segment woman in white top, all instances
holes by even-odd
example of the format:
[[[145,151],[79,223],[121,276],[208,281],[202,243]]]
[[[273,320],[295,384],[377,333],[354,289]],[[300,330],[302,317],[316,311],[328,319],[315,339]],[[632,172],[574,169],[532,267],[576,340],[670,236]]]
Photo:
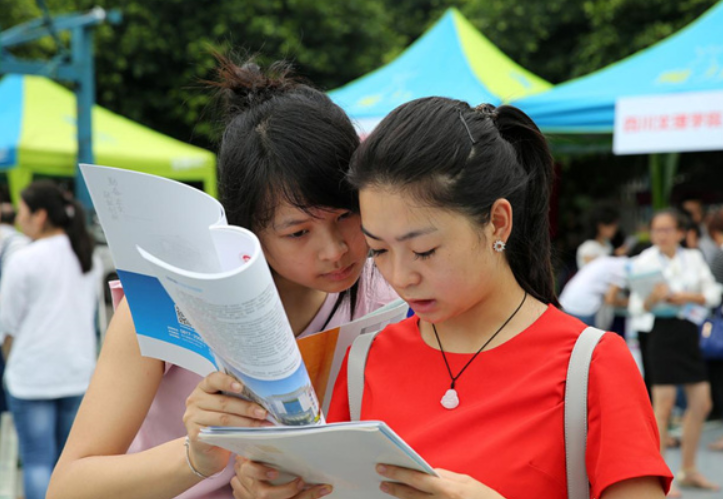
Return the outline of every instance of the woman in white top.
[[[579,246],[576,253],[576,259],[578,270],[582,269],[586,264],[601,256],[610,256],[613,252],[613,246],[610,241],[617,232],[619,224],[619,213],[613,208],[603,206],[595,209],[591,215],[591,237]]]
[[[9,355],[4,378],[9,404],[17,430],[23,469],[25,497],[29,499],[44,499],[52,470],[64,445],[82,397],[88,387],[95,366],[96,352],[95,315],[100,283],[99,266],[93,264],[91,239],[85,228],[85,218],[81,207],[50,181],[37,181],[22,191],[17,221],[21,229],[34,242],[15,254],[10,264],[5,269],[0,290],[0,329],[4,334],[4,354]]]
[[[687,401],[686,413],[684,417],[682,441],[682,467],[677,477],[679,485],[718,490],[717,485],[710,482],[697,471],[695,465],[696,452],[704,420],[711,408],[710,390],[704,361],[699,348],[698,325],[707,314],[707,308],[717,306],[721,300],[721,290],[699,250],[681,248],[680,244],[684,236],[684,219],[676,210],[668,209],[656,213],[651,222],[651,237],[652,247],[644,251],[631,263],[631,277],[661,273],[661,279],[647,296],[643,296],[640,290],[632,289],[629,306],[638,331],[651,331],[646,344],[654,408],[661,434],[662,452],[667,441],[667,430],[672,410],[675,404],[677,385],[684,385]],[[669,495],[675,496],[680,493],[674,488]]]

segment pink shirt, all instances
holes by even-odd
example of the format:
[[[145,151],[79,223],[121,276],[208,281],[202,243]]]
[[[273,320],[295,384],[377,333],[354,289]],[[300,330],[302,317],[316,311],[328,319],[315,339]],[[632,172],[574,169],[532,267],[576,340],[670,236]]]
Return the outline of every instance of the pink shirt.
[[[182,419],[186,408],[185,401],[202,379],[199,375],[170,364],[166,364],[166,370],[153,402],[141,427],[127,453],[139,452],[187,435]],[[315,333],[323,329],[329,329],[351,321],[377,309],[395,300],[398,296],[374,267],[372,261],[368,259],[360,278],[357,298],[353,318],[351,314],[351,308],[348,299],[339,305],[331,318],[330,316],[339,294],[329,294],[318,313],[299,337]],[[233,499],[230,481],[234,475],[233,466],[233,458],[226,469],[218,476],[204,480],[177,497],[177,499]]]

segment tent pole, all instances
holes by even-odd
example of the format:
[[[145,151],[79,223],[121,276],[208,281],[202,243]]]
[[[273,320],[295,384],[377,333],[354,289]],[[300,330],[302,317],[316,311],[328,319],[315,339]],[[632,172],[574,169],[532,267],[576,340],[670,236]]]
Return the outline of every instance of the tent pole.
[[[649,154],[649,171],[651,187],[652,201],[652,206],[654,210],[664,209],[670,205],[670,197],[676,173],[679,165],[680,153],[663,154]]]

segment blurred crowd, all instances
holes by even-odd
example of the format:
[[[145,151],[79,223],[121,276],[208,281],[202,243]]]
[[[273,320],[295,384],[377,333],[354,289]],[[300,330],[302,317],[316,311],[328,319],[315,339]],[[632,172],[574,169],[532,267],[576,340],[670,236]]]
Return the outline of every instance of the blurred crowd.
[[[563,284],[559,300],[564,310],[587,324],[621,334],[639,353],[639,359],[661,434],[661,451],[670,446],[681,446],[683,464],[677,483],[713,489],[712,484],[696,470],[696,452],[705,419],[723,417],[723,351],[714,350],[701,342],[702,337],[720,336],[723,325],[719,315],[723,288],[723,208],[707,209],[699,199],[690,198],[675,207],[654,212],[647,232],[626,237],[620,229],[620,213],[611,206],[598,206],[589,215],[589,237],[576,250],[576,269]],[[682,438],[678,440],[668,435],[675,413],[681,413]],[[709,444],[712,450],[723,451],[723,439]]]

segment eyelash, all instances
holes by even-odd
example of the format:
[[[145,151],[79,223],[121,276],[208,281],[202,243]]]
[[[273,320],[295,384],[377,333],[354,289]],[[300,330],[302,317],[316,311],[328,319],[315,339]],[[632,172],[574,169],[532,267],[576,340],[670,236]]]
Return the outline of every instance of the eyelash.
[[[414,256],[415,260],[418,259],[424,260],[428,259],[432,257],[436,251],[436,248],[435,248],[428,251],[420,253],[414,252]]]
[[[425,260],[430,258],[436,253],[436,248],[435,248],[428,251],[420,253],[414,252],[414,260],[418,259]],[[386,252],[388,250],[381,249],[377,250],[373,249],[370,249],[370,254],[372,258],[375,258]]]
[[[291,234],[286,235],[285,237],[292,239],[298,239],[302,237],[308,233],[308,230],[305,229]]]

